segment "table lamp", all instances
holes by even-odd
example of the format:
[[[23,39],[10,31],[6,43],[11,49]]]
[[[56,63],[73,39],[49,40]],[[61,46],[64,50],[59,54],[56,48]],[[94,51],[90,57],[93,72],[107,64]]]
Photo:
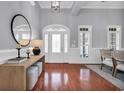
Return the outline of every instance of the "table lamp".
[[[31,40],[31,45],[33,48],[32,52],[33,52],[34,55],[39,55],[41,51],[40,49],[43,45],[43,40]]]

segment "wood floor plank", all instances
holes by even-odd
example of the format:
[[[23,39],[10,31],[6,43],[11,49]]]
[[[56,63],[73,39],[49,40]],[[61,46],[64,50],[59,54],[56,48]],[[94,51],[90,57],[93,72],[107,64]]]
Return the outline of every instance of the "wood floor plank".
[[[60,90],[67,91],[97,91],[95,90],[100,91],[108,91],[121,90],[115,86],[97,74],[85,66],[84,65],[76,64],[46,64],[45,66],[45,70],[44,74],[43,74],[40,76],[38,81],[36,85],[33,90],[51,91],[62,91]]]

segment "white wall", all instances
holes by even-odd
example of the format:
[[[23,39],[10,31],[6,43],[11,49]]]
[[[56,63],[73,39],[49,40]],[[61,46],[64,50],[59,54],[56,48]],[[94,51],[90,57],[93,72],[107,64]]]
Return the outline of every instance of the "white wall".
[[[77,64],[75,63],[84,64],[100,64],[101,62],[100,56],[100,52],[99,49],[93,48],[89,49],[91,50],[89,53],[89,57],[87,58],[81,58],[80,55],[80,49],[78,48],[70,48],[69,51],[68,55],[67,59],[68,57],[67,61],[68,63],[72,63]]]
[[[2,49],[4,50],[0,50],[0,64],[2,64],[6,62],[7,62],[8,59],[14,58],[18,56],[18,53],[16,49]],[[21,49],[20,53],[21,55],[19,56],[23,57],[27,57],[26,50],[27,49]]]

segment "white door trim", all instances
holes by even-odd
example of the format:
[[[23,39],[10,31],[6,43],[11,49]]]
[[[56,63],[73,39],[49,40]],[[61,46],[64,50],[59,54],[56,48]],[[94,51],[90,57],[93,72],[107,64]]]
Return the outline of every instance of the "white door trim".
[[[52,39],[52,35],[51,35],[52,33],[62,33],[62,35],[61,35],[63,39],[62,43],[63,42],[64,45],[64,34],[67,33],[67,37],[68,39],[67,39],[68,41],[67,41],[68,43],[67,43],[68,44],[68,52],[67,53],[64,53],[64,46],[62,46],[62,48],[61,48],[63,52],[63,61],[58,63],[62,63],[63,62],[63,63],[66,62],[67,63],[68,58],[67,58],[68,56],[67,56],[69,54],[69,48],[70,48],[70,29],[67,27],[62,25],[54,24],[53,25],[49,25],[43,28],[43,31],[42,32],[44,33],[42,35],[43,36],[43,41],[45,38],[44,38],[45,33],[49,34],[49,37],[48,37],[49,39],[48,39],[49,41],[48,41],[49,43],[48,44],[49,49],[48,50],[50,53],[45,53],[48,57],[46,57],[47,58],[46,60],[47,60],[47,63],[49,61],[49,62],[53,62],[56,63],[58,61],[54,60],[54,61],[51,60],[49,58],[51,56],[52,53],[51,52],[53,51],[51,51],[52,49],[51,50],[49,45],[53,45],[51,44],[52,42],[49,42]],[[56,31],[56,27],[62,27],[62,29],[65,29],[65,31],[63,30],[63,31]],[[50,29],[51,28],[55,30],[52,30]],[[51,31],[50,31],[51,30]],[[44,44],[45,45],[45,44]],[[50,50],[49,50],[50,49]],[[54,53],[55,54],[55,53]],[[57,54],[57,53],[56,53]]]

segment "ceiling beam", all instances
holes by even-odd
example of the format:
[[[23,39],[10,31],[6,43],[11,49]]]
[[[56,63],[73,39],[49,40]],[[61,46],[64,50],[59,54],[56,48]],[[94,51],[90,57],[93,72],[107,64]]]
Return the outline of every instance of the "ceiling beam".
[[[82,6],[82,5],[86,5],[87,2],[75,1],[77,2],[74,2],[72,7],[71,14],[75,16],[78,15]]]

